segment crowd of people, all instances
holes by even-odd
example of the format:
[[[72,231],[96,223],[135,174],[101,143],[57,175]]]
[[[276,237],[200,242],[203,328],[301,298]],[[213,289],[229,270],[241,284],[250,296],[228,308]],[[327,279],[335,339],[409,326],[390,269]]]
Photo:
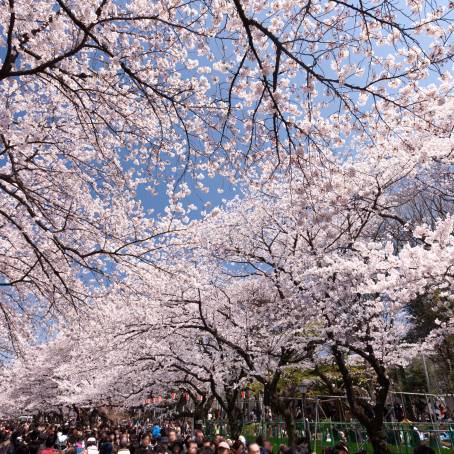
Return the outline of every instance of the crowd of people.
[[[201,428],[193,430],[188,426],[168,422],[163,424],[129,424],[121,427],[105,424],[94,427],[72,427],[68,423],[62,426],[49,424],[35,425],[28,423],[5,425],[0,425],[0,454],[311,454],[313,451],[307,438],[299,438],[293,448],[283,445],[275,448],[270,441],[261,437],[248,441],[241,435],[233,441],[218,434],[210,438],[206,436]],[[347,444],[340,442],[336,446],[324,448],[323,454],[367,454],[366,450],[351,453]],[[414,450],[414,454],[435,454],[431,447],[420,446]]]

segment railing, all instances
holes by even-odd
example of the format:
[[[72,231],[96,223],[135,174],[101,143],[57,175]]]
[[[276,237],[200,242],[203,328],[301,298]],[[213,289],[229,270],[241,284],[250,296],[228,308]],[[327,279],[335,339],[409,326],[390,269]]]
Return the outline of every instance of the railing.
[[[387,441],[392,453],[397,454],[412,454],[415,447],[425,444],[431,447],[438,453],[454,453],[454,423],[407,423],[384,423]],[[297,437],[307,436],[310,438],[312,451],[318,454],[322,452],[324,448],[333,446],[340,441],[346,442],[353,454],[364,449],[369,453],[373,452],[364,428],[358,422],[340,422],[326,421],[312,422],[306,421],[305,423],[297,421],[296,428]],[[245,423],[243,427],[243,434],[250,442],[260,435],[272,442],[276,453],[280,444],[287,444],[287,433],[285,429],[285,424],[281,421],[266,422]],[[211,436],[217,433],[228,437],[228,426],[225,420],[204,421],[204,430],[207,436]]]

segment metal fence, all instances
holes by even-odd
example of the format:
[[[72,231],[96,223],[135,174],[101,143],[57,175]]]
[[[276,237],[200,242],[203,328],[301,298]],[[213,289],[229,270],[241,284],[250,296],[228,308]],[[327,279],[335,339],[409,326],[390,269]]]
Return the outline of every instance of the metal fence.
[[[454,453],[454,423],[385,423],[385,430],[388,444],[392,452],[396,454],[412,454],[415,447],[424,444],[430,446],[438,453]],[[325,447],[332,447],[340,441],[347,442],[350,448],[350,452],[354,453],[364,450],[369,453],[373,452],[364,428],[358,422],[344,422],[322,421],[316,422],[297,422],[297,436],[308,436],[311,442],[312,452],[321,453]],[[260,435],[271,441],[276,449],[281,444],[287,444],[287,435],[283,421],[247,423],[243,426],[243,433],[250,442]],[[228,436],[228,428],[225,420],[216,421],[212,420],[203,423],[205,433],[209,436],[217,433]]]

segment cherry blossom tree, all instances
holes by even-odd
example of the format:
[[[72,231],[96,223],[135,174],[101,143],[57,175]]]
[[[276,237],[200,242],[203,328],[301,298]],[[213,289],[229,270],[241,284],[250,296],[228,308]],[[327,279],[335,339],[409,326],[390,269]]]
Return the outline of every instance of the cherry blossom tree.
[[[186,4],[133,1],[2,0],[0,7],[2,59],[0,67],[1,112],[1,158],[2,280],[2,327],[11,333],[9,344],[14,344],[19,321],[37,322],[54,310],[69,311],[93,296],[89,284],[95,279],[97,288],[113,276],[119,262],[148,261],[155,246],[152,239],[168,229],[154,223],[138,202],[137,191],[146,188],[153,195],[167,181],[169,198],[168,215],[187,216],[182,200],[192,191],[184,179],[196,178],[198,189],[209,192],[209,186],[197,177],[222,173],[237,181],[238,174],[268,175],[281,165],[303,165],[313,148],[323,155],[327,147],[339,145],[356,129],[369,134],[371,125],[384,124],[384,112],[418,116],[418,105],[430,95],[423,80],[432,72],[442,74],[453,53],[450,29],[452,22],[450,6],[421,1],[398,5],[366,3],[359,5],[341,1],[312,1],[304,5],[289,1],[265,3],[218,0]]]
[[[452,77],[447,67],[452,59],[452,5],[416,0],[407,3],[328,1],[312,2],[216,0],[189,3],[129,1],[0,0],[0,88],[2,107],[0,117],[0,308],[1,350],[7,363],[16,350],[24,356],[3,368],[18,408],[52,408],[56,405],[138,404],[151,394],[177,389],[215,396],[233,421],[238,415],[235,403],[240,385],[254,380],[262,384],[267,401],[292,424],[292,414],[279,403],[277,385],[285,368],[331,359],[339,370],[352,414],[365,426],[376,452],[387,452],[382,429],[384,408],[390,385],[387,368],[404,363],[421,348],[428,348],[452,327]],[[435,295],[448,315],[420,346],[405,343],[405,335],[411,323],[404,306],[418,295]],[[223,175],[245,195],[207,213],[204,219],[189,222],[194,208],[187,200],[193,190],[205,193],[216,185],[205,181]],[[351,379],[350,365],[360,362],[374,372],[376,387],[370,404],[359,398]],[[148,197],[164,194],[169,200],[162,216],[152,213]],[[45,328],[51,331],[47,345],[36,345]],[[13,384],[21,370],[25,382]],[[58,357],[71,359],[58,365]]]
[[[383,431],[384,409],[391,384],[389,368],[405,364],[422,350],[427,351],[445,335],[452,332],[453,225],[452,208],[452,97],[449,84],[441,84],[432,102],[422,102],[418,119],[390,114],[383,128],[375,131],[374,145],[360,144],[349,159],[335,154],[295,175],[292,180],[278,179],[249,190],[223,208],[216,208],[202,220],[195,221],[167,238],[159,257],[163,266],[141,263],[140,273],[130,275],[128,285],[113,284],[104,304],[88,309],[77,342],[61,333],[63,343],[77,346],[72,354],[84,365],[75,375],[73,362],[57,366],[45,389],[65,389],[66,403],[75,402],[92,405],[114,400],[117,405],[134,405],[151,395],[177,389],[189,389],[200,395],[212,394],[229,409],[241,386],[252,381],[262,384],[267,402],[287,419],[291,435],[292,415],[280,406],[277,384],[286,368],[313,366],[331,359],[341,375],[350,410],[365,427],[376,452],[388,452]],[[406,335],[412,323],[405,305],[421,294],[440,305],[439,311],[447,315],[422,343],[410,344]],[[376,385],[367,401],[353,384],[352,366],[366,367]],[[108,367],[110,376],[98,373]],[[238,414],[231,406],[232,421]]]
[[[191,245],[185,251],[191,263],[197,263],[195,288],[190,287],[179,297],[182,303],[199,304],[199,326],[237,354],[239,360],[244,361],[251,377],[269,387],[270,370],[260,373],[254,363],[267,364],[260,355],[258,346],[266,339],[283,352],[289,352],[296,363],[331,356],[342,377],[351,412],[365,427],[376,452],[388,452],[383,427],[386,400],[391,385],[388,373],[390,367],[407,363],[410,358],[452,331],[452,136],[451,97],[444,102],[424,102],[420,120],[390,116],[394,132],[377,131],[375,145],[358,148],[354,157],[343,162],[335,154],[330,157],[331,164],[309,169],[289,182],[276,181],[230,203],[225,210],[215,209],[206,220],[195,222],[184,234],[191,238],[179,243]],[[411,324],[405,305],[419,295],[435,295],[447,312],[446,320],[440,320],[440,328],[428,336],[424,346],[407,343],[406,335]],[[376,387],[370,404],[354,388],[350,367],[360,362],[374,373]],[[243,285],[251,278],[267,295],[257,300],[250,295]],[[244,307],[255,302],[253,324],[245,327]],[[271,368],[278,372],[293,361],[283,362],[282,358]],[[221,294],[205,299],[215,288],[220,288]],[[241,339],[235,332],[252,333]],[[272,332],[282,326],[285,335]],[[449,86],[439,88],[449,96]],[[261,350],[273,355],[270,347]],[[427,117],[431,115],[431,126],[427,126]],[[239,297],[231,293],[237,288]]]

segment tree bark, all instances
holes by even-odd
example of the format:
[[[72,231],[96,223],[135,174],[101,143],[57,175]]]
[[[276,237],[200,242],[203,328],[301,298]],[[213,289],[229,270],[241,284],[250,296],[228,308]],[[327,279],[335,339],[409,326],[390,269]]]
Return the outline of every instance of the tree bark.
[[[243,426],[243,422],[241,417],[242,416],[237,413],[240,413],[234,410],[233,412],[229,412],[227,415],[228,422],[229,436],[234,440],[238,439],[238,438],[241,434]]]
[[[292,448],[296,446],[296,423],[294,418],[290,411],[288,413],[284,415],[284,420],[287,433],[288,437],[288,446]]]
[[[370,430],[367,430],[369,440],[372,445],[374,454],[391,454],[391,450],[387,443],[386,434],[383,429],[379,428],[380,429],[370,428]]]

